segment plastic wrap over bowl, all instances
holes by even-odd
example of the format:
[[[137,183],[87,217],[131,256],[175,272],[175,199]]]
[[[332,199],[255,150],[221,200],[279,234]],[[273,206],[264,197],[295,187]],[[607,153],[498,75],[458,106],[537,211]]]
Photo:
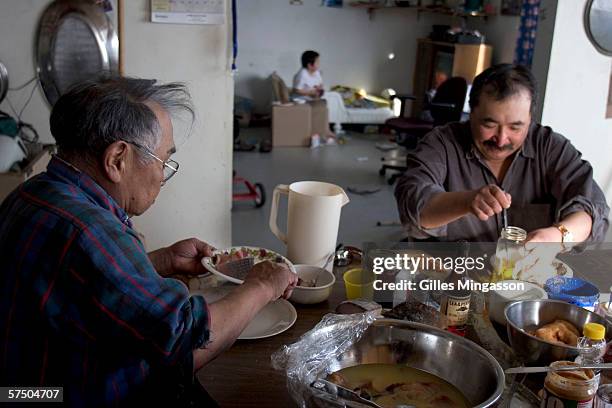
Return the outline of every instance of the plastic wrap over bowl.
[[[289,391],[300,406],[338,407],[343,405],[343,401],[332,398],[327,393],[311,388],[310,384],[317,379],[344,368],[364,364],[400,364],[424,370],[445,380],[459,389],[474,407],[492,407],[500,398],[504,388],[504,372],[493,356],[474,342],[439,329],[418,323],[389,319],[377,319],[372,322],[356,321],[351,324],[344,315],[327,315],[322,322],[292,345],[286,346],[272,356],[273,365],[287,373]],[[332,340],[335,335],[338,341]]]

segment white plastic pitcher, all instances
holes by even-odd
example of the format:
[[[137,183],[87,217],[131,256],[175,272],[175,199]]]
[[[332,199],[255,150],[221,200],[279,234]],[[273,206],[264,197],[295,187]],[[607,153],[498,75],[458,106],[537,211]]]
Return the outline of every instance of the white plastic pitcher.
[[[279,185],[274,188],[269,223],[272,232],[287,245],[287,258],[295,264],[303,264],[319,266],[324,266],[328,258],[335,250],[341,211],[342,207],[349,202],[349,198],[341,187],[333,184],[311,181],[294,182],[290,185]],[[281,194],[288,195],[287,234],[283,233],[278,227],[277,220],[279,199]]]

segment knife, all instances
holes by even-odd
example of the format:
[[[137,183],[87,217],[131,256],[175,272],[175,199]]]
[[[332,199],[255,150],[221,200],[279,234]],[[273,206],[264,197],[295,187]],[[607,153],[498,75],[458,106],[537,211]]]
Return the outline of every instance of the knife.
[[[596,364],[584,365],[570,366],[552,367],[548,366],[544,367],[518,367],[510,368],[505,370],[505,374],[519,374],[540,373],[554,371],[556,372],[561,371],[575,371],[583,369],[604,370],[612,370],[612,363],[605,363],[603,364]]]

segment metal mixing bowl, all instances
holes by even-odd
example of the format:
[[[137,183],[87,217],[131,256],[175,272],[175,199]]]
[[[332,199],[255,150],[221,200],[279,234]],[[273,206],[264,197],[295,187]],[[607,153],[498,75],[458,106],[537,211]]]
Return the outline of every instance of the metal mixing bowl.
[[[379,319],[373,323],[358,342],[336,359],[328,363],[327,372],[331,373],[347,367],[363,364],[381,363],[386,364],[401,364],[427,371],[449,382],[459,389],[474,407],[492,407],[500,397],[504,388],[504,373],[498,362],[485,350],[473,342],[450,333],[422,324],[391,319]],[[318,401],[315,405],[326,406]]]
[[[554,343],[547,342],[527,333],[527,331],[532,331],[541,326],[552,322],[557,319],[563,319],[573,324],[581,332],[584,325],[589,322],[594,322],[606,326],[606,333],[607,341],[612,340],[612,326],[606,322],[604,318],[581,307],[557,300],[524,300],[512,303],[506,306],[504,312],[507,322],[507,330],[510,343],[519,358],[526,364],[548,365],[552,362],[562,360],[574,360],[578,355],[578,348]]]

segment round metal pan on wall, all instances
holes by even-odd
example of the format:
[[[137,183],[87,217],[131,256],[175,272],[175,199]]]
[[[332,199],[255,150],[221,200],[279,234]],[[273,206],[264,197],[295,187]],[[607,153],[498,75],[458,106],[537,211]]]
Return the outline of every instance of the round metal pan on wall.
[[[585,7],[584,22],[586,33],[595,48],[601,53],[608,56],[612,56],[612,2],[609,0],[588,0]]]
[[[6,96],[7,92],[8,92],[9,84],[8,72],[5,66],[0,61],[0,104]]]
[[[52,107],[61,94],[74,84],[81,81],[94,78],[102,74],[114,74],[118,72],[118,38],[110,20],[100,5],[94,4],[93,0],[56,0],[47,7],[39,22],[36,53],[38,74],[47,101]]]

